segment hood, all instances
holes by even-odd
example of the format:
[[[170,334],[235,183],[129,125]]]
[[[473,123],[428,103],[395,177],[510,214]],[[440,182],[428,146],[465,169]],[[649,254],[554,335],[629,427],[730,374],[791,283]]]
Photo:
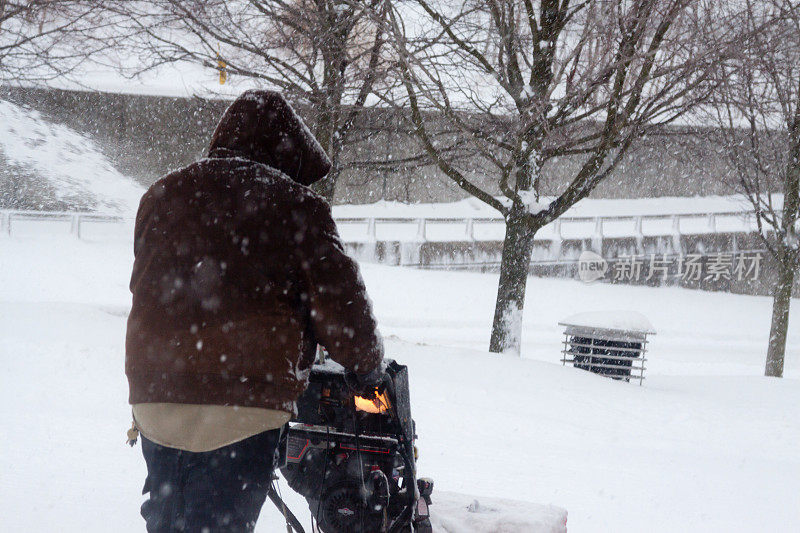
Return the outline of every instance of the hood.
[[[283,96],[277,92],[262,90],[248,90],[238,97],[225,112],[213,135],[209,149],[209,157],[241,156],[276,168],[294,180],[304,185],[309,185],[323,178],[331,169],[331,161],[313,135]]]

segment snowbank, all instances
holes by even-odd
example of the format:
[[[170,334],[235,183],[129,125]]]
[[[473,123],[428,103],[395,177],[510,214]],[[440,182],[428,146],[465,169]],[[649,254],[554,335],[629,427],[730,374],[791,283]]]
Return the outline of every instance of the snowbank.
[[[555,506],[543,506],[527,502],[489,498],[475,498],[455,493],[437,491],[435,499],[435,505],[431,505],[431,514],[434,531],[445,533],[567,533],[567,512]]]

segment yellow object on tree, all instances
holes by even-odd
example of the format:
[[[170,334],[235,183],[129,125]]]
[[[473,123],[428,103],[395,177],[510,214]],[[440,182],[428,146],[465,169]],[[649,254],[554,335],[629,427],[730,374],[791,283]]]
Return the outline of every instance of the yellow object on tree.
[[[225,61],[221,57],[218,52],[217,57],[217,64],[219,72],[219,81],[220,85],[224,85],[227,80],[227,65]]]

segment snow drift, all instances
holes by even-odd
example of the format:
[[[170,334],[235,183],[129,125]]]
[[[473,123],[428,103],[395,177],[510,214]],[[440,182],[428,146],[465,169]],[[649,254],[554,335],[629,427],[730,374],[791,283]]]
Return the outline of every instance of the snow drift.
[[[4,180],[10,183],[2,187],[5,207],[15,207],[19,205],[29,208],[60,206],[65,209],[87,210],[130,215],[134,213],[144,189],[131,179],[118,172],[93,140],[65,125],[49,122],[37,111],[19,106],[8,101],[0,100],[0,159],[5,159],[9,168]],[[32,182],[23,187],[14,181],[27,174]]]

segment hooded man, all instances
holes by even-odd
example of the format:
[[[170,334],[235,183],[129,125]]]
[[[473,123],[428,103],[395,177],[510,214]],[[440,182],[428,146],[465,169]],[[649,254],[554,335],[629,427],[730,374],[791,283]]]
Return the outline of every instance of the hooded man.
[[[157,181],[142,197],[136,220],[133,271],[130,286],[133,297],[126,338],[126,372],[136,428],[140,431],[148,473],[143,493],[150,493],[142,508],[148,531],[253,531],[270,483],[281,430],[295,412],[295,402],[305,388],[318,343],[366,389],[377,383],[384,349],[357,264],[345,254],[327,203],[307,186],[326,176],[331,166],[328,157],[285,99],[278,92],[246,91],[227,109],[214,132],[208,156]]]

